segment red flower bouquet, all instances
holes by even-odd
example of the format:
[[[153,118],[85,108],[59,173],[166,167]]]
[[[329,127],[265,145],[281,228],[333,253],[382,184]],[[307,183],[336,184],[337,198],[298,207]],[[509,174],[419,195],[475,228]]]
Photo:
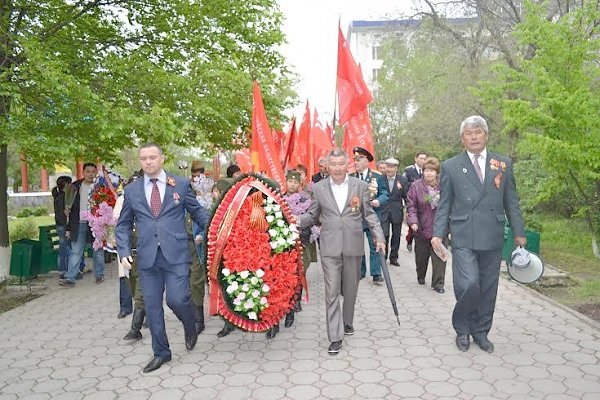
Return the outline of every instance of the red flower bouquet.
[[[208,230],[208,252],[207,261],[211,292],[211,314],[218,314],[235,325],[247,331],[258,332],[266,331],[279,322],[284,315],[291,310],[297,299],[301,284],[305,282],[301,260],[301,247],[298,233],[290,209],[278,191],[271,186],[264,178],[252,175],[237,182],[224,194],[221,202],[216,208]]]

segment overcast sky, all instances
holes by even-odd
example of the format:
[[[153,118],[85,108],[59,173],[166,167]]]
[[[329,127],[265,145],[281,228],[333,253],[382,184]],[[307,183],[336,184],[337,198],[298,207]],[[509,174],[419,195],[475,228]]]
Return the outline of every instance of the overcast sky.
[[[331,121],[336,93],[335,89],[337,54],[337,20],[341,18],[342,31],[346,34],[349,23],[353,20],[376,20],[397,18],[401,11],[408,11],[412,8],[413,0],[277,0],[285,17],[283,29],[289,43],[281,49],[288,62],[299,76],[299,81],[296,87],[300,101],[293,113],[301,119],[307,97],[312,108],[317,107],[321,121]]]

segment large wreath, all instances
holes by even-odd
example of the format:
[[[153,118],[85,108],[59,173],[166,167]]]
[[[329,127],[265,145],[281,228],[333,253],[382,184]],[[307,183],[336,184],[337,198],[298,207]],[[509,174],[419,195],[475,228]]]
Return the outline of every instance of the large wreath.
[[[208,229],[208,244],[207,259],[208,273],[211,286],[210,301],[210,311],[213,315],[220,314],[223,318],[244,330],[255,332],[266,331],[279,322],[283,316],[291,310],[298,298],[301,286],[305,283],[301,257],[302,248],[294,219],[289,207],[274,185],[260,176],[250,175],[238,181],[223,194],[222,199],[216,208]]]

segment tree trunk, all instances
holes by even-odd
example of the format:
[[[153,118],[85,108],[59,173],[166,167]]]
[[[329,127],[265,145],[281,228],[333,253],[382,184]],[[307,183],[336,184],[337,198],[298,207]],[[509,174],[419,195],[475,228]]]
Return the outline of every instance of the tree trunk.
[[[0,217],[0,282],[1,282],[7,279],[9,274],[10,254],[8,223],[8,197],[7,192],[8,186],[7,167],[8,157],[7,150],[7,145],[5,144],[0,145],[0,215],[4,217]]]

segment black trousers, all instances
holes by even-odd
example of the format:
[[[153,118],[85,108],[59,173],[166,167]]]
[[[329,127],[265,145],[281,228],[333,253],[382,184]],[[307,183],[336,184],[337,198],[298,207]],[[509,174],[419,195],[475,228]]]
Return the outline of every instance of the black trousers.
[[[445,279],[446,262],[442,261],[435,253],[432,248],[430,240],[423,239],[417,236],[414,237],[415,247],[415,258],[417,277],[419,280],[424,279],[428,268],[429,260],[431,257],[432,265],[432,277],[431,288],[443,288]]]

